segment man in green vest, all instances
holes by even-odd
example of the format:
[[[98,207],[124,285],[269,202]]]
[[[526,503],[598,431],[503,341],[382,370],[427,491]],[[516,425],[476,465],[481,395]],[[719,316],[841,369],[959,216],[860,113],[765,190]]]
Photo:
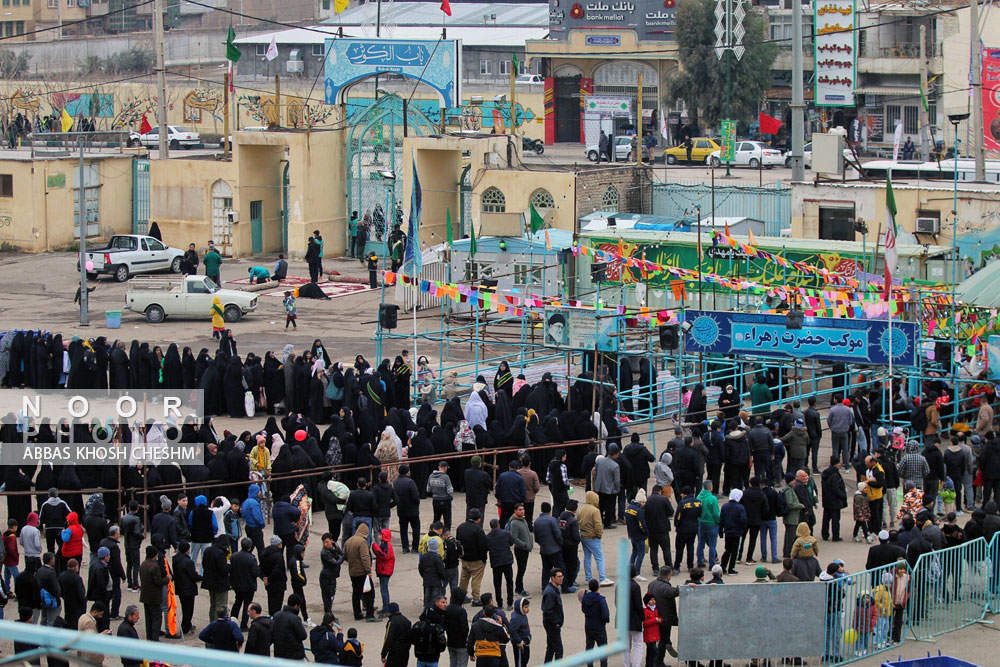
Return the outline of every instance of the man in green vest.
[[[216,285],[221,286],[220,268],[222,261],[222,257],[215,248],[214,243],[210,241],[208,249],[203,259],[203,263],[205,268],[205,275],[213,281]]]

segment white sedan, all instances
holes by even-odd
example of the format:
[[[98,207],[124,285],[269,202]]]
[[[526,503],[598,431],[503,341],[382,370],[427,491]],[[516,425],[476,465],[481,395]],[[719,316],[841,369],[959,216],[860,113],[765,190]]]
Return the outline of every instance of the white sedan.
[[[784,158],[780,150],[773,149],[760,142],[752,141],[736,141],[734,148],[734,158],[732,164],[736,166],[746,165],[752,168],[780,166],[784,164]],[[721,157],[721,150],[715,150],[709,156],[708,161],[712,166],[717,167],[723,164]]]
[[[180,126],[168,126],[167,130],[168,148],[172,149],[201,147],[202,143],[199,133],[188,130]],[[150,132],[142,134],[131,131],[128,144],[131,147],[144,146],[154,148],[158,147],[160,127],[153,127]]]

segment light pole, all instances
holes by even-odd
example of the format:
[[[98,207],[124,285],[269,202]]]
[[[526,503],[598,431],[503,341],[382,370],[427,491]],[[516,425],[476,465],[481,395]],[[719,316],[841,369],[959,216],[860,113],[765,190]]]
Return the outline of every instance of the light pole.
[[[386,190],[385,224],[388,230],[390,201],[396,178],[395,172],[391,170],[378,170],[378,174]],[[385,249],[382,255],[382,268],[383,274],[381,282],[381,294],[380,303],[384,303],[385,287],[385,277],[384,273],[387,257],[389,250],[388,235],[386,230],[386,239]],[[376,342],[376,359],[381,359],[382,351],[382,331],[381,318],[379,318]],[[416,300],[416,294],[413,299]]]
[[[953,249],[952,260],[953,275],[951,296],[952,308],[951,341],[950,350],[949,367],[952,377],[952,386],[955,386],[955,347],[957,340],[957,310],[956,295],[958,279],[957,269],[958,265],[957,218],[958,148],[958,125],[963,121],[969,118],[970,114],[966,113],[950,114],[948,117],[954,128],[955,143],[953,149],[954,168],[953,173],[953,199],[952,222]],[[957,415],[958,401],[954,401],[955,410]]]

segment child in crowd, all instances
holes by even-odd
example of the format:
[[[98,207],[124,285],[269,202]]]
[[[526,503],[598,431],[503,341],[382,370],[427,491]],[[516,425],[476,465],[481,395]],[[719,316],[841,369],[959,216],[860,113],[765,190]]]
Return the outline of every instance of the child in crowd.
[[[864,481],[859,484],[853,497],[853,514],[855,522],[853,533],[853,542],[860,542],[863,540],[858,535],[860,529],[862,531],[865,539],[871,542],[871,538],[868,527],[871,515],[869,500],[866,493],[867,485]]]
[[[947,514],[952,512],[956,512],[956,493],[952,479],[946,477],[944,481],[943,488],[939,491],[939,496],[943,505],[943,513]]]
[[[283,303],[286,313],[286,323],[285,328],[287,329],[290,323],[294,329],[297,329],[297,325],[296,321],[297,317],[296,305],[296,301],[291,291],[285,291],[285,296]]]
[[[660,640],[660,628],[661,618],[657,611],[655,597],[652,593],[646,593],[643,598],[644,608],[643,633],[643,639],[646,646],[646,667],[656,667],[657,645]]]
[[[347,637],[341,655],[341,661],[343,665],[353,667],[360,667],[362,663],[364,651],[364,645],[357,639],[357,628],[349,628],[347,632]]]

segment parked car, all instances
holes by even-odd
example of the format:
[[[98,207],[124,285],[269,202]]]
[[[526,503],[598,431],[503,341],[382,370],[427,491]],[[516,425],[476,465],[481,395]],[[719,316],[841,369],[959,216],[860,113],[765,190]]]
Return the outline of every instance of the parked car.
[[[810,142],[804,145],[803,152],[803,156],[804,168],[811,169],[812,144]],[[791,151],[786,151],[783,156],[784,165],[789,168],[791,167]],[[843,148],[843,155],[845,160],[853,160],[853,156],[852,151],[848,148]]]
[[[523,74],[518,76],[515,80],[515,85],[544,84],[544,77],[537,74]]]
[[[754,141],[736,141],[734,148],[734,158],[732,164],[736,166],[748,166],[755,169],[761,166],[768,168],[775,166],[780,166],[784,164],[784,158],[780,150],[771,148],[760,142]],[[709,157],[709,164],[715,167],[722,165],[721,154],[722,148],[712,152]]]
[[[144,314],[149,323],[161,323],[166,317],[207,319],[215,296],[219,297],[222,303],[225,321],[229,323],[237,322],[245,315],[257,309],[258,303],[257,295],[253,293],[219,288],[213,281],[205,276],[190,275],[179,277],[161,277],[151,276],[139,277],[129,282],[126,292],[125,307],[128,311]]]
[[[201,147],[202,143],[199,133],[190,131],[180,126],[168,126],[168,148],[173,149],[185,148],[185,149]],[[150,147],[158,147],[160,128],[155,127],[145,134],[140,134],[132,131],[129,136],[129,147],[143,146]]]
[[[628,136],[615,136],[615,157],[616,161],[630,161],[633,159],[632,152],[632,137]],[[587,158],[592,162],[598,162],[598,154],[599,146],[596,144],[587,147],[586,152]]]
[[[260,132],[267,131],[268,128],[265,126],[250,126],[246,127],[242,127],[239,131],[254,132]],[[224,146],[222,137],[220,137],[218,141],[218,146],[222,149]],[[232,150],[232,135],[229,135],[229,149]]]
[[[691,161],[696,163],[707,162],[710,154],[714,151],[721,149],[721,146],[712,139],[705,137],[692,138],[693,145],[691,155]],[[667,164],[672,165],[682,161],[687,161],[687,151],[685,146],[683,144],[669,148],[665,152]]]
[[[93,264],[92,268],[88,268],[87,277],[95,280],[100,274],[113,275],[117,282],[125,282],[132,274],[165,271],[180,273],[183,250],[169,247],[153,237],[142,235],[114,235],[106,246],[87,250],[85,261]]]

